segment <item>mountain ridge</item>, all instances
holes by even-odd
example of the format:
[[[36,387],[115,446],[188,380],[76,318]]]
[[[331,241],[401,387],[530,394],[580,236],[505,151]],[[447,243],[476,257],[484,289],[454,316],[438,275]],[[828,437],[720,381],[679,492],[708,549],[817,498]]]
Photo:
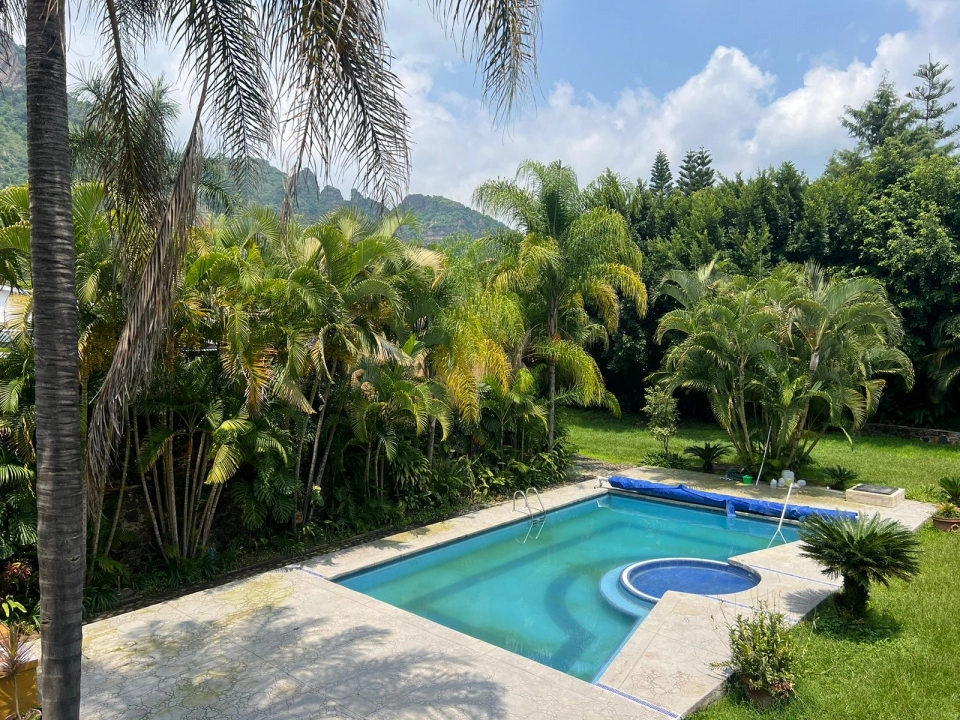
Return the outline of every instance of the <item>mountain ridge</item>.
[[[24,49],[16,44],[0,48],[0,188],[25,183],[27,179],[25,62]],[[502,223],[449,198],[411,193],[398,205],[398,209],[413,211],[418,220],[418,231],[405,229],[400,233],[406,240],[417,238],[428,243],[438,242],[449,236],[465,233],[473,237],[480,237],[504,228]],[[327,185],[321,188],[316,176],[311,170],[303,170],[298,180],[294,212],[308,222],[319,220],[333,210],[345,207],[357,208],[369,214],[377,214],[383,206],[354,189],[347,200],[338,188]],[[287,175],[264,160],[254,160],[257,182],[241,191],[240,196],[249,203],[255,203],[278,209],[283,206]],[[71,121],[79,122],[79,114],[75,104],[71,104]]]

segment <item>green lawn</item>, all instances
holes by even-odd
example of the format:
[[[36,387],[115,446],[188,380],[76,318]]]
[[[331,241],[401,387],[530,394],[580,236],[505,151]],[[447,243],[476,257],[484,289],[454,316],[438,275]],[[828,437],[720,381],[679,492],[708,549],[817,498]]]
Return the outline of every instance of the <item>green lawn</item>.
[[[693,716],[697,720],[743,720],[761,718],[788,720],[960,720],[960,624],[957,613],[960,590],[960,534],[945,534],[926,528],[919,533],[924,550],[921,574],[909,584],[896,582],[888,589],[877,589],[872,593],[871,616],[862,628],[851,631],[828,608],[819,612],[814,624],[805,621],[794,630],[803,653],[802,669],[795,699],[778,710],[755,711],[737,692],[732,692],[715,705]]]
[[[931,445],[918,440],[906,440],[888,437],[856,437],[852,446],[842,434],[825,437],[814,450],[815,466],[802,473],[803,477],[818,478],[820,468],[841,464],[857,472],[859,481],[892,485],[907,488],[908,498],[932,500],[931,489],[941,476],[960,475],[960,446]],[[605,412],[565,408],[563,417],[573,443],[581,454],[614,463],[639,463],[644,456],[657,452],[661,447],[646,430],[644,421],[640,417],[625,415],[619,419]],[[689,445],[712,441],[726,441],[726,435],[719,428],[709,425],[687,425],[681,427],[677,435],[671,442],[671,452],[681,452]],[[696,469],[693,457],[690,469]]]
[[[896,582],[888,589],[874,589],[869,617],[862,625],[853,627],[839,620],[827,602],[814,619],[794,629],[803,658],[797,698],[782,707],[766,711],[756,710],[734,690],[712,707],[694,716],[695,720],[748,720],[762,718],[781,720],[960,720],[960,534],[943,534],[926,527],[919,535],[924,551],[921,574],[911,583]],[[814,457],[819,465],[842,464],[857,471],[863,480],[902,485],[916,495],[942,475],[960,473],[960,449],[889,438],[859,438],[852,448],[841,438],[828,438],[819,445]],[[610,462],[635,463],[658,448],[637,417],[616,418],[597,412],[565,410],[564,416],[571,438],[581,453]],[[677,451],[692,443],[723,439],[721,432],[708,426],[683,427],[674,442]]]

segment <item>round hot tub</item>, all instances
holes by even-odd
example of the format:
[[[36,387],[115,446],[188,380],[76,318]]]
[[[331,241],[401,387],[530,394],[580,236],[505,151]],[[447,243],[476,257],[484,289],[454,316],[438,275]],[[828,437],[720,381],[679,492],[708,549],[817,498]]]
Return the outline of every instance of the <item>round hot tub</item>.
[[[620,574],[620,585],[628,593],[641,600],[656,603],[668,590],[705,595],[735,593],[755,587],[760,581],[760,576],[753,571],[724,562],[691,558],[673,558],[644,561],[627,566]]]

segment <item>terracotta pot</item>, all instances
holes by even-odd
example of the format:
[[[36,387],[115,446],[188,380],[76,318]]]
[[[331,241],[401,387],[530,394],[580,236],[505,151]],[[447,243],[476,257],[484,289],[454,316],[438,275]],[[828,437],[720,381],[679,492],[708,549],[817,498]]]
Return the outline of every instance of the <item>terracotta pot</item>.
[[[38,706],[38,693],[37,672],[38,660],[30,650],[25,663],[16,675],[16,683],[11,675],[0,675],[0,718],[15,717],[16,709],[19,705],[20,713],[25,715],[28,710]],[[0,642],[5,642],[8,634],[7,628],[0,623]]]
[[[932,520],[935,528],[944,532],[960,532],[960,518],[952,518],[933,516]]]
[[[0,717],[16,716],[15,711],[18,706],[22,715],[30,709],[38,706],[37,660],[31,660],[23,670],[16,675],[16,684],[13,677],[9,676],[0,677]]]

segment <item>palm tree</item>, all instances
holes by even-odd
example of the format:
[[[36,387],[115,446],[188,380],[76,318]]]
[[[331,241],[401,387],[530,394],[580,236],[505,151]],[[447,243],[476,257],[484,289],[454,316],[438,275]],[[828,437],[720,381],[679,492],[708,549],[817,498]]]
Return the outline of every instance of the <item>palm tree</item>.
[[[137,208],[152,243],[147,261],[129,276],[131,301],[126,324],[91,427],[93,482],[100,482],[124,417],[126,404],[152,367],[172,303],[172,280],[179,268],[196,204],[196,186],[203,167],[203,117],[211,119],[226,154],[242,159],[265,154],[276,122],[274,97],[293,98],[286,124],[294,149],[291,166],[294,176],[315,151],[326,164],[343,160],[360,164],[364,183],[386,197],[402,189],[408,169],[407,119],[399,100],[400,82],[390,69],[391,55],[384,40],[384,3],[380,0],[304,3],[269,0],[259,3],[136,3],[106,0],[87,9],[102,19],[106,61],[104,102],[91,119],[103,146],[116,149],[103,157],[101,172],[119,217],[121,249],[130,238],[126,209]],[[44,712],[54,720],[68,720],[79,716],[84,525],[78,392],[79,367],[75,267],[70,188],[71,176],[67,99],[66,23],[74,8],[65,1],[28,0],[0,5],[0,27],[25,31],[32,264],[35,298],[39,539],[44,647],[42,662]],[[433,0],[439,16],[461,25],[485,78],[485,96],[501,113],[508,113],[534,73],[540,6],[535,0],[453,1]],[[140,131],[136,124],[149,95],[137,67],[136,49],[160,33],[183,50],[184,66],[193,72],[197,93],[194,119],[181,161],[170,183],[166,140]],[[270,88],[270,70],[279,70],[279,83]]]
[[[858,518],[812,515],[800,525],[801,554],[819,562],[831,576],[843,578],[843,587],[840,598],[843,606],[856,615],[863,614],[868,601],[870,584],[878,583],[888,587],[891,579],[909,580],[920,571],[920,545],[915,535],[902,525],[893,520],[883,519],[878,515],[868,517],[861,513]]]
[[[661,292],[677,301],[678,307],[662,316],[656,340],[675,339],[666,354],[662,371],[654,375],[671,389],[682,388],[706,393],[717,421],[725,429],[738,454],[746,460],[762,448],[766,436],[770,436],[769,457],[790,466],[809,455],[825,429],[857,430],[876,409],[888,375],[901,376],[910,386],[914,374],[908,357],[895,346],[902,336],[901,321],[880,284],[868,278],[831,279],[815,266],[782,266],[760,282],[742,276],[727,278],[718,275],[711,264],[695,272],[675,271],[667,274]],[[756,434],[753,423],[763,424],[764,432]]]
[[[694,272],[672,271],[665,276],[660,293],[674,299],[681,307],[664,314],[658,327],[656,338],[660,343],[671,333],[679,334],[683,339],[673,344],[666,353],[662,371],[653,377],[664,382],[668,392],[681,388],[707,393],[715,418],[726,432],[738,455],[745,458],[754,451],[754,440],[748,418],[749,405],[756,400],[757,390],[764,386],[767,366],[762,359],[777,350],[777,344],[773,336],[778,319],[760,294],[747,289],[741,281],[729,282],[717,275],[711,264]]]
[[[528,160],[521,165],[514,180],[498,180],[485,183],[475,191],[474,201],[483,211],[502,218],[519,231],[495,237],[502,260],[495,281],[501,286],[516,291],[525,301],[534,355],[546,363],[548,376],[548,446],[554,445],[558,368],[566,375],[568,387],[565,397],[586,404],[615,403],[606,391],[595,362],[583,349],[585,344],[607,340],[607,333],[616,329],[619,319],[621,294],[633,299],[640,314],[646,312],[646,290],[639,274],[642,259],[621,215],[605,207],[589,208],[586,194],[579,188],[574,171],[558,161],[548,165]],[[599,318],[600,324],[592,321],[590,310]]]

